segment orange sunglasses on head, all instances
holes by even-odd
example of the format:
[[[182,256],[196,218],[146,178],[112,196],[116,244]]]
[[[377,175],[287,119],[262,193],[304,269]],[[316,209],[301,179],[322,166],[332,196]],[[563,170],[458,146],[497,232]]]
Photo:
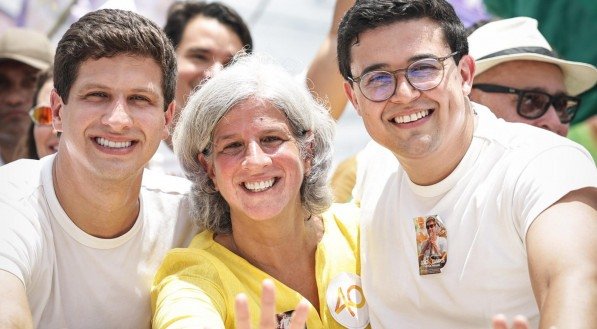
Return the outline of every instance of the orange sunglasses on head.
[[[33,108],[29,111],[29,115],[34,124],[39,125],[52,125],[52,111],[51,107],[47,106],[38,106]]]

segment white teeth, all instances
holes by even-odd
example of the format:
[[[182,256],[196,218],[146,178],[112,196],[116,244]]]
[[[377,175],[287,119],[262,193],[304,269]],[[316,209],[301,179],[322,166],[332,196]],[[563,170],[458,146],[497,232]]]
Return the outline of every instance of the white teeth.
[[[133,143],[130,141],[122,142],[118,142],[110,141],[104,138],[98,137],[97,139],[96,137],[96,142],[100,145],[111,148],[124,148],[128,147]]]
[[[255,192],[259,192],[267,189],[272,186],[275,180],[274,178],[273,178],[266,181],[256,182],[245,182],[244,184],[245,188]]]
[[[408,115],[402,116],[397,117],[394,119],[395,123],[408,123],[420,119],[429,115],[429,110],[424,110],[419,112]]]

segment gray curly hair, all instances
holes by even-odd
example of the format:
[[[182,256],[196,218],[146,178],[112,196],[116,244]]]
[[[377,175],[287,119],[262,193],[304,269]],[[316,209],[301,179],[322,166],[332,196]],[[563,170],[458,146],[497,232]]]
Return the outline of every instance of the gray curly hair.
[[[173,133],[173,141],[174,149],[188,178],[192,181],[191,198],[191,213],[199,226],[217,233],[230,233],[232,229],[229,205],[215,188],[205,169],[199,161],[199,154],[204,154],[206,162],[214,161],[211,152],[213,132],[220,119],[234,106],[250,98],[266,101],[284,113],[290,124],[290,130],[297,141],[301,156],[305,159],[311,158],[311,169],[304,177],[300,192],[302,205],[307,213],[317,215],[329,208],[332,199],[331,192],[327,183],[328,174],[332,161],[332,147],[335,128],[335,123],[322,103],[313,98],[305,86],[274,62],[271,57],[259,54],[243,54],[236,57],[231,65],[203,84],[190,96]]]

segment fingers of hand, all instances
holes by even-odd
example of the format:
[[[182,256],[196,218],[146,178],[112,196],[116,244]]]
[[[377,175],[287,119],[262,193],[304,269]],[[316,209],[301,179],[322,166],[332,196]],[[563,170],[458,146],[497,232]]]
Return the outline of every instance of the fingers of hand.
[[[309,303],[304,299],[299,302],[299,303],[295,309],[292,316],[291,320],[291,324],[290,328],[293,329],[304,329],[306,324],[307,317],[309,309]]]
[[[262,284],[261,309],[260,328],[266,329],[267,328],[274,328],[276,323],[275,312],[275,287],[273,281],[269,279],[265,279]]]
[[[241,329],[250,329],[251,325],[250,320],[249,310],[247,298],[245,294],[241,293],[236,296],[235,301],[235,308],[236,328]]]

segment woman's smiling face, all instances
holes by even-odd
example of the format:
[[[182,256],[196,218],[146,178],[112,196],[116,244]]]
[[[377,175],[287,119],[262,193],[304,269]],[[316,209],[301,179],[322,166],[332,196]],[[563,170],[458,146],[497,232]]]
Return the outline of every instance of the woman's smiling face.
[[[308,169],[309,161],[303,159],[296,140],[292,133],[291,128],[284,113],[266,101],[250,98],[233,107],[219,122],[214,130],[212,155],[209,161],[203,161],[216,188],[230,206],[231,217],[244,217],[256,220],[262,220],[291,215],[302,209],[300,191],[305,173]]]

